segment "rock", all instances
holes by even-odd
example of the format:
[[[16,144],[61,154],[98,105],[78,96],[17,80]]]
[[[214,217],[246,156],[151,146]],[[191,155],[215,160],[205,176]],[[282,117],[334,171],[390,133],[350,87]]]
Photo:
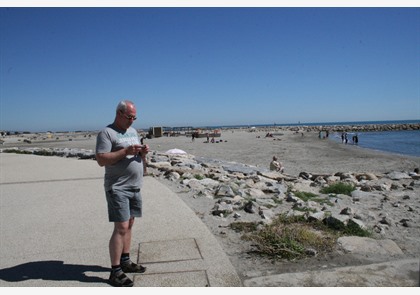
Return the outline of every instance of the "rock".
[[[389,173],[388,172],[387,177],[393,180],[409,179],[411,178],[408,174],[404,172],[393,171]]]
[[[337,241],[338,246],[346,252],[351,253],[362,254],[373,253],[376,255],[390,255],[403,254],[402,250],[398,246],[394,241],[388,239],[380,240],[364,237],[351,236],[349,237],[340,237]]]
[[[249,201],[251,202],[246,203],[244,207],[244,210],[245,212],[253,214],[257,212],[257,209],[254,203],[255,202]]]
[[[235,195],[235,193],[229,185],[220,185],[216,190],[216,194],[214,194],[218,197],[225,196],[234,197]]]

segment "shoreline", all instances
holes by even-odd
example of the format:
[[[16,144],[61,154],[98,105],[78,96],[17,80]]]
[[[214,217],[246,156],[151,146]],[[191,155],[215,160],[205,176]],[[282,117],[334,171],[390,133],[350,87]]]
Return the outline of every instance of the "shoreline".
[[[343,144],[330,139],[318,139],[318,132],[309,131],[302,133],[289,130],[271,130],[273,137],[265,138],[268,129],[259,129],[252,132],[245,130],[231,130],[221,132],[221,137],[216,138],[216,143],[206,143],[206,138],[196,138],[193,142],[191,137],[184,136],[164,137],[145,139],[145,143],[149,145],[151,152],[165,152],[170,149],[180,149],[191,155],[228,161],[259,167],[268,167],[273,156],[277,156],[285,167],[285,173],[297,176],[300,172],[323,173],[328,173],[332,171],[385,173],[393,170],[410,171],[420,166],[420,157],[390,153],[349,144]],[[36,139],[33,134],[22,137],[15,136],[6,139],[1,147],[1,151],[16,148],[20,150],[32,151],[38,149],[58,149],[59,155],[63,156],[62,149],[78,154],[83,153],[88,154],[85,158],[94,157],[94,152],[96,141],[96,133],[89,132],[75,135],[56,136],[49,139],[44,137]],[[31,143],[25,142],[24,138],[32,138]]]

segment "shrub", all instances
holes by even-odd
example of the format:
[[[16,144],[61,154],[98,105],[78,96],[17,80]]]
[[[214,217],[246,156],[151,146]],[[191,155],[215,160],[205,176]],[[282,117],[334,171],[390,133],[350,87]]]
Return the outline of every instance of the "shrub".
[[[336,244],[336,240],[341,236],[358,236],[369,237],[373,235],[369,230],[362,229],[352,222],[346,226],[341,228],[332,228],[320,221],[309,221],[302,216],[293,216],[289,217],[281,215],[269,225],[265,225],[261,230],[257,231],[252,226],[246,225],[243,226],[248,233],[244,234],[243,238],[252,242],[255,249],[253,252],[276,259],[299,259],[308,256],[307,249],[314,249],[319,253],[328,253],[332,251]]]
[[[310,200],[314,202],[316,202],[322,205],[323,204],[327,204],[331,206],[333,206],[333,203],[330,202],[328,198],[318,198],[318,195],[315,194],[310,192],[295,192],[294,195],[304,201],[306,201]]]
[[[204,176],[199,174],[195,174],[194,177],[195,179],[200,180],[204,179],[205,177]]]
[[[316,194],[308,192],[295,192],[294,195],[304,201],[308,201],[308,200],[317,196]]]
[[[350,197],[351,192],[355,190],[355,187],[351,184],[340,182],[339,182],[326,187],[321,189],[320,192],[326,194],[331,194],[329,193],[338,194],[342,194],[349,195]]]
[[[307,249],[309,248],[316,249],[317,252],[326,252],[330,251],[334,248],[335,240],[333,233],[319,231],[313,223],[309,223],[302,217],[291,217],[279,216],[279,218],[269,225],[266,225],[261,231],[245,235],[245,239],[252,241],[256,249],[255,252],[265,256],[268,256],[273,258],[298,259],[307,256]]]
[[[233,222],[230,224],[230,228],[238,232],[253,232],[257,230],[257,223],[253,222]]]

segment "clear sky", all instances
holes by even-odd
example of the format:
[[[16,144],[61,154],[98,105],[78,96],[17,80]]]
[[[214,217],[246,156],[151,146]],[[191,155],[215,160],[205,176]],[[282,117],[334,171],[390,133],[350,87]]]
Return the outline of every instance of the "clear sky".
[[[184,7],[130,7],[94,8],[42,7],[20,8],[0,7],[0,66],[1,130],[20,131],[54,131],[97,130],[113,122],[117,103],[122,99],[130,99],[137,104],[138,119],[133,126],[137,128],[148,128],[152,126],[211,126],[215,125],[308,123],[325,122],[420,119],[420,8],[377,7],[371,8],[339,7],[270,7]]]

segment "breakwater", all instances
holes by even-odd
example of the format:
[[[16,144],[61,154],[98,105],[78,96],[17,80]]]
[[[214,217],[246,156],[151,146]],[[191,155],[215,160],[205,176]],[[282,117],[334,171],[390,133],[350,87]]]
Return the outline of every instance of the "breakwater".
[[[248,130],[252,132],[263,131],[284,131],[307,132],[317,132],[321,131],[338,132],[360,132],[387,131],[393,131],[416,130],[420,130],[420,123],[404,123],[400,124],[365,124],[343,125],[332,125],[328,124],[312,125],[306,125],[280,126],[270,126],[248,127],[231,127],[221,128],[222,130],[235,129]]]

